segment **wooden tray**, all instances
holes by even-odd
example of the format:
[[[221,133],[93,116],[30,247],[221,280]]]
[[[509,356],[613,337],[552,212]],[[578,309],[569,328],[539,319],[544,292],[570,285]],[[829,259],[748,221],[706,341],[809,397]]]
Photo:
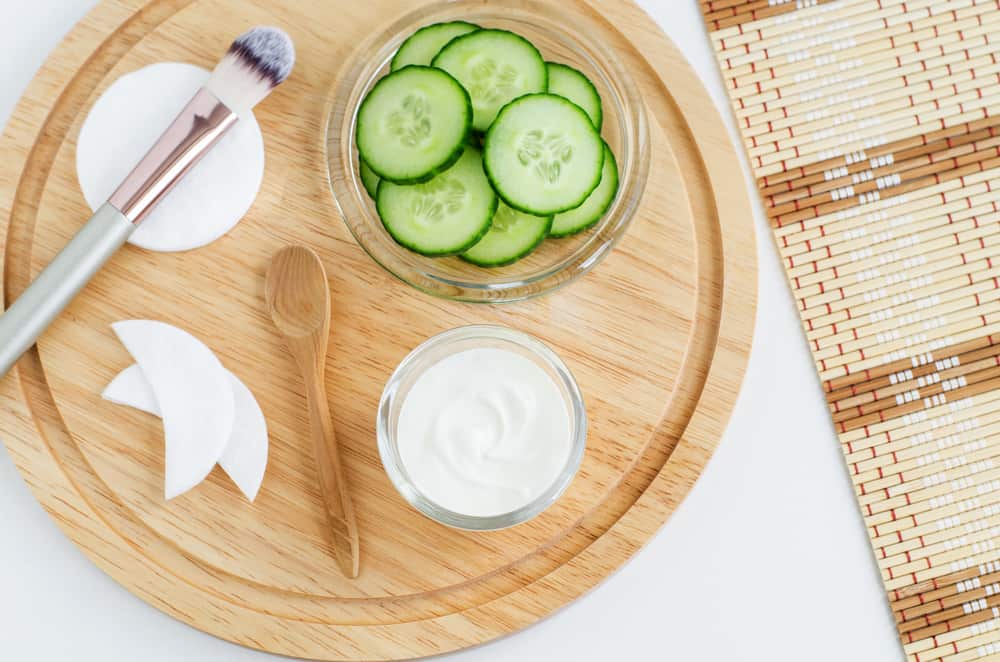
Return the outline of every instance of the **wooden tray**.
[[[153,61],[182,60],[210,67],[233,35],[256,23],[282,25],[297,42],[296,74],[258,110],[269,158],[263,190],[247,218],[228,236],[205,249],[181,255],[159,255],[126,247],[0,385],[0,434],[33,492],[73,541],[102,569],[145,601],[193,626],[244,645],[281,654],[329,660],[398,660],[476,645],[531,624],[584,593],[616,569],[662,525],[699,475],[720,437],[740,384],[752,333],[756,289],[754,234],[742,173],[722,122],[692,71],[656,26],[629,0],[563,2],[566,11],[594,15],[605,38],[633,72],[643,91],[651,124],[651,180],[629,235],[605,262],[570,288],[531,302],[495,307],[444,302],[417,293],[383,272],[355,243],[332,207],[321,144],[326,96],[353,46],[421,0],[367,0],[361,3],[332,3],[327,0],[122,0],[102,3],[69,34],[32,82],[9,122],[0,152],[4,300],[10,302],[89,214],[76,182],[74,154],[79,124],[100,92],[119,75]],[[421,517],[396,494],[378,461],[374,431],[375,409],[383,384],[401,357],[430,334],[471,322],[498,322],[538,335],[560,352],[581,383],[592,426],[582,470],[563,499],[534,521],[501,533],[475,534],[450,530]],[[191,493],[166,504],[162,498],[162,432],[156,419],[100,400],[100,390],[130,359],[108,327],[123,318],[153,318],[180,325],[205,340],[257,395],[271,427],[271,459],[261,495],[249,505],[219,470]],[[336,303],[328,377],[335,420],[358,510],[363,553],[360,579],[345,581],[331,557],[309,442],[305,402],[296,368],[263,310],[263,277],[270,255],[292,240],[312,245],[326,262]]]

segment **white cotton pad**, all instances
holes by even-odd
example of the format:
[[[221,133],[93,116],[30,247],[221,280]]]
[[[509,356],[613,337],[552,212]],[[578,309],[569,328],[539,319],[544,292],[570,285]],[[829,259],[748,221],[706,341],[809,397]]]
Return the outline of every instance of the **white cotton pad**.
[[[150,388],[163,417],[165,442],[165,497],[169,500],[200,484],[219,460],[232,432],[235,418],[234,394],[228,374],[208,347],[186,332],[165,323],[145,320],[129,320],[112,324],[113,329],[137,363]]]
[[[265,418],[255,398],[241,380],[227,370],[234,397],[235,412],[233,428],[219,463],[244,495],[253,502],[263,481],[268,455],[268,432]],[[138,365],[132,365],[115,377],[102,394],[103,398],[113,403],[131,407],[157,416],[161,415],[155,395]]]
[[[78,180],[87,203],[94,211],[104,203],[208,78],[209,72],[193,65],[181,63],[157,63],[125,75],[114,82],[96,102],[82,125],[77,143],[76,160]],[[129,238],[129,243],[154,251],[169,252],[190,250],[209,244],[233,228],[247,212],[255,199],[262,181],[265,161],[263,142],[259,126],[252,113],[246,113],[229,131],[158,205]]]
[[[268,458],[268,435],[266,421],[258,403],[250,390],[237,378],[229,372],[234,397],[236,414],[231,436],[219,463],[225,471],[248,499],[254,501],[263,480]]]
[[[115,404],[131,407],[158,417],[162,416],[158,403],[151,387],[137,364],[133,364],[117,375],[102,392],[102,398]]]

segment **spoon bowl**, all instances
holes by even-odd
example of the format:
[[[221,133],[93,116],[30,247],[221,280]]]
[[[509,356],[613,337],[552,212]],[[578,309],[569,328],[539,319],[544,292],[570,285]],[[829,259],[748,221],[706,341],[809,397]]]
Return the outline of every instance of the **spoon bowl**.
[[[321,334],[324,338],[329,336],[324,330],[329,330],[331,306],[327,276],[321,261],[314,251],[302,246],[290,246],[278,252],[273,258],[266,278],[265,293],[268,308],[275,326],[287,337],[294,338]]]

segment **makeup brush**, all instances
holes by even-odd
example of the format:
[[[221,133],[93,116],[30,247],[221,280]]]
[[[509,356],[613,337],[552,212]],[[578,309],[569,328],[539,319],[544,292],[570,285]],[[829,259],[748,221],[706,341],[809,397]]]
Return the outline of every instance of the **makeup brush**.
[[[0,373],[2,377],[127,239],[158,203],[243,115],[247,114],[291,73],[295,57],[293,42],[283,31],[270,27],[255,27],[237,38],[214,70],[206,85],[201,88],[111,196],[0,318]]]

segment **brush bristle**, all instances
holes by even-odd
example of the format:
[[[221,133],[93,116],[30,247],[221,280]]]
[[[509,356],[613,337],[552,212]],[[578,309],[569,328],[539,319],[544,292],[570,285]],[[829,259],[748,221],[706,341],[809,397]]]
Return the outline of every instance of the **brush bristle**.
[[[239,115],[247,113],[270,93],[272,89],[286,80],[294,66],[295,52],[293,43],[286,33],[277,28],[257,26],[248,31],[235,40],[227,53],[215,68],[207,85],[217,98]]]

